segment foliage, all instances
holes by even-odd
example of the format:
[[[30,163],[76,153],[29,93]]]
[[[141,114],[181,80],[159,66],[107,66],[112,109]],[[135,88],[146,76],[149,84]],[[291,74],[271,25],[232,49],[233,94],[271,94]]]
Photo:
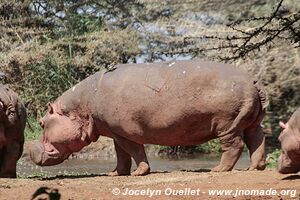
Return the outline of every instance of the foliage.
[[[162,155],[166,154],[169,155],[181,155],[179,154],[186,155],[198,153],[203,153],[210,154],[210,153],[214,154],[218,154],[221,152],[219,139],[213,139],[215,140],[211,140],[203,144],[191,146],[159,146],[159,154]]]
[[[277,167],[277,161],[280,155],[281,151],[280,149],[275,149],[275,150],[267,155],[267,167],[269,168],[273,168]]]
[[[25,141],[29,141],[38,139],[42,130],[38,122],[37,123],[37,119],[33,117],[31,117],[27,119],[27,125],[25,129]]]
[[[215,140],[211,140],[206,143],[199,145],[196,147],[196,151],[200,152],[201,153],[219,153],[221,152],[220,143],[219,139],[213,139]]]
[[[71,87],[76,81],[74,78],[74,73],[73,69],[70,65],[65,67],[60,66],[52,59],[50,54],[42,60],[30,65],[24,66],[24,74],[22,95],[25,102],[28,102],[27,108],[32,111],[35,110],[32,114],[37,117],[42,115],[41,111],[43,111],[48,102],[52,102],[65,91]]]
[[[100,1],[88,0],[83,1],[71,0],[64,1],[60,0],[33,0],[32,4],[34,8],[34,15],[39,16],[45,19],[48,23],[52,23],[55,27],[60,29],[62,34],[73,35],[82,34],[87,32],[91,32],[99,29],[97,28],[102,26],[102,23],[109,23],[115,27],[123,29],[127,27],[136,21],[140,10],[143,9],[143,5],[137,1],[133,0],[121,0],[117,1],[113,0],[104,0]]]
[[[24,178],[28,179],[39,178],[49,178],[50,176],[44,172],[36,172],[28,176],[24,176],[24,175],[17,174],[17,178],[24,179]]]

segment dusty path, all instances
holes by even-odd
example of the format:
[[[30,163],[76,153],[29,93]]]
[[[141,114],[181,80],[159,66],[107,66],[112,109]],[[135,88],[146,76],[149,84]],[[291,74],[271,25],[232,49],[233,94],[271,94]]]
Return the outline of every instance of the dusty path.
[[[233,190],[234,193],[236,188],[249,190],[251,189],[260,190],[260,192],[267,192],[275,189],[279,192],[282,190],[298,190],[296,195],[290,191],[290,195],[252,196],[239,196],[233,199],[299,199],[300,189],[300,176],[296,174],[294,175],[283,175],[279,174],[275,171],[268,170],[263,172],[259,171],[248,172],[246,171],[235,171],[223,173],[199,172],[182,172],[178,171],[172,172],[156,172],[143,177],[118,177],[96,176],[59,177],[51,180],[25,179],[0,179],[0,199],[30,199],[36,190],[41,187],[47,187],[53,189],[57,189],[61,195],[61,199],[85,199],[90,200],[95,199],[150,199],[151,191],[155,193],[151,199],[232,199],[233,195],[208,196],[209,190],[224,189]],[[112,192],[119,192],[124,193],[127,189],[133,192],[146,193],[143,195],[113,195]],[[168,196],[164,193],[175,192],[182,189],[183,195],[177,194]],[[195,191],[189,191],[189,188]]]

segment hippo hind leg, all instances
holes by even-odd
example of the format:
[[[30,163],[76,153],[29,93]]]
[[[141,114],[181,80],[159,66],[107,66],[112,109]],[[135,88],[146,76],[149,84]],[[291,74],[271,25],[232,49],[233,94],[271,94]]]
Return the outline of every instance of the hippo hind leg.
[[[133,142],[127,139],[120,136],[114,135],[114,140],[117,145],[118,149],[120,147],[119,151],[123,150],[124,151],[131,156],[135,160],[137,167],[137,169],[131,173],[131,175],[136,176],[146,175],[150,173],[150,167],[147,158],[144,148],[144,145]]]
[[[244,143],[242,137],[242,132],[237,131],[235,134],[228,134],[221,136],[219,136],[222,150],[223,151],[221,159],[220,164],[212,169],[211,171],[216,172],[231,171],[239,158],[242,152],[244,145]]]
[[[260,170],[264,170],[266,166],[265,147],[265,137],[261,127],[260,124],[254,124],[256,125],[250,127],[245,130],[244,139],[247,146],[249,150],[251,163],[249,169],[250,170],[256,170],[254,169]]]

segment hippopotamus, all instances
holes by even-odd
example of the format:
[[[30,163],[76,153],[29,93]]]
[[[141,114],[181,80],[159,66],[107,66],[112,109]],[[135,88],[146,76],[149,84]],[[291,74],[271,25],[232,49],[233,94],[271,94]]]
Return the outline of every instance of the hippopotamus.
[[[43,132],[41,139],[31,147],[30,156],[34,163],[42,166],[59,164],[69,157],[69,155],[80,150],[85,146],[96,141],[101,136],[113,138],[117,160],[117,166],[109,175],[115,176],[120,175],[130,175],[131,170],[131,157],[136,162],[137,168],[131,175],[145,175],[151,172],[143,144],[151,144],[172,146],[181,145],[195,145],[203,143],[218,137],[223,151],[220,164],[211,170],[216,172],[232,170],[242,151],[245,143],[249,149],[251,159],[250,170],[258,169],[262,171],[265,167],[265,138],[260,125],[263,118],[268,101],[266,93],[260,85],[244,71],[237,69],[231,65],[193,60],[156,63],[132,64],[124,64],[116,65],[114,69],[109,71],[100,71],[90,76],[65,92],[52,103],[49,103],[47,112],[40,122]]]
[[[280,134],[278,138],[281,144],[281,147],[282,151],[280,156],[278,160],[278,170],[279,172],[284,174],[291,173],[296,173],[300,171],[300,106],[293,114],[287,123],[282,122],[282,121],[279,123],[283,130]]]
[[[0,177],[15,178],[16,176],[16,164],[18,160],[21,156],[23,151],[24,137],[24,131],[26,123],[26,110],[24,105],[21,100],[17,95],[17,94],[7,87],[7,86],[0,84]]]

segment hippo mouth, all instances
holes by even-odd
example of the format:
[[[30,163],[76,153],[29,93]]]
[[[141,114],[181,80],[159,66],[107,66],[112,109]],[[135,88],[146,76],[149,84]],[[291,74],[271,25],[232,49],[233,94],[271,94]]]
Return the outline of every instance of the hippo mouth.
[[[63,155],[58,151],[56,150],[46,151],[44,147],[41,142],[37,142],[31,147],[30,152],[30,156],[32,161],[36,164],[40,166],[47,166],[56,165],[61,163],[70,156],[68,155]]]
[[[281,166],[279,167],[278,168],[278,172],[282,174],[286,174],[297,173],[300,171],[300,167],[298,166],[299,167],[294,166],[290,166],[284,167],[286,166],[282,167]]]
[[[299,173],[298,172],[300,171],[299,167],[296,167],[291,166],[287,167],[282,167],[278,168],[278,172],[282,174]]]
[[[300,163],[296,163],[292,161],[287,164],[283,164],[284,162],[283,163],[283,158],[282,158],[283,156],[281,155],[278,160],[278,172],[282,174],[285,174],[296,173],[300,171]]]

